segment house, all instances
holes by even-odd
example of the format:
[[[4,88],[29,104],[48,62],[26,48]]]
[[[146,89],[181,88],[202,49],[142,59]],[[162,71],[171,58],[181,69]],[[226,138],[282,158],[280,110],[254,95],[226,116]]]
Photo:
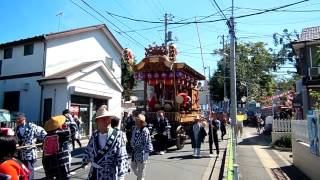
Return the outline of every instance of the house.
[[[30,121],[39,121],[44,122],[51,116],[61,114],[64,109],[70,109],[73,113],[81,118],[88,134],[92,124],[90,120],[93,118],[96,109],[102,104],[106,104],[110,110],[115,112],[119,117],[121,113],[121,93],[123,89],[121,85],[121,55],[123,48],[105,25],[97,25],[60,32],[47,34],[0,44],[0,107],[12,111],[17,111],[24,112]]]
[[[303,110],[303,117],[306,118],[306,115],[312,104],[310,100],[309,93],[310,89],[320,91],[320,26],[316,27],[304,28],[298,40],[291,43],[294,51],[298,59],[298,65],[300,70],[301,80],[296,82],[296,91],[297,93],[294,99],[294,104],[297,108],[300,106]]]

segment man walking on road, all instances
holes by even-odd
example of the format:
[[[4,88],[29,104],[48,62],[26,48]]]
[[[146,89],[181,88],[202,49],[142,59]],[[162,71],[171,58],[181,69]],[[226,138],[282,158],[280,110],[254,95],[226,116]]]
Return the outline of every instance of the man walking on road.
[[[162,155],[165,153],[167,146],[168,132],[170,132],[169,130],[170,126],[168,118],[165,117],[163,111],[159,111],[158,113],[158,117],[157,118],[155,123],[154,121],[155,128],[157,132],[155,138],[157,142],[157,150],[161,151],[160,152],[160,155]]]
[[[136,119],[135,122],[136,126],[133,132],[131,144],[132,148],[132,159],[131,163],[132,169],[135,175],[137,176],[137,180],[144,180],[146,164],[149,157],[149,155],[153,150],[153,148],[150,134],[149,130],[146,126],[146,123],[145,116],[141,114],[139,114]]]
[[[124,180],[124,176],[128,173],[129,169],[129,164],[128,157],[126,149],[126,141],[124,135],[119,130],[111,128],[111,119],[115,114],[107,110],[107,105],[103,105],[97,110],[96,117],[97,129],[90,138],[89,142],[85,150],[83,158],[83,168],[89,163],[91,163],[91,167],[88,179],[91,180],[102,180],[106,179],[111,180]]]
[[[217,116],[215,112],[213,110],[210,114],[209,119],[209,123],[208,121],[209,127],[209,144],[210,156],[213,157],[213,142],[215,145],[217,157],[219,154],[219,149],[218,134],[217,134],[219,127],[218,129],[217,120]]]
[[[24,113],[18,113],[16,121],[17,125],[16,132],[19,146],[30,146],[21,148],[18,152],[19,156],[19,158],[27,167],[31,172],[31,174],[29,177],[30,180],[33,179],[34,173],[34,165],[37,159],[37,149],[36,145],[37,139],[43,140],[47,133],[46,132],[43,128],[27,121],[25,116]],[[3,148],[5,147],[0,147]]]

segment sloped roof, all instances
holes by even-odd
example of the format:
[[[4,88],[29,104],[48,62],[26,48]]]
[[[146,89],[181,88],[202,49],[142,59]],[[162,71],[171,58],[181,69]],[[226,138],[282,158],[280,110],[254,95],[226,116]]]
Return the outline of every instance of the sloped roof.
[[[101,67],[106,75],[117,88],[121,91],[123,91],[123,86],[122,88],[121,84],[110,71],[102,61],[93,61],[89,62],[84,62],[78,65],[74,66],[70,68],[56,73],[38,80],[39,84],[53,83],[62,82],[69,82],[74,80],[83,75],[83,73],[86,73],[94,69]]]
[[[39,80],[39,82],[51,80],[66,79],[66,77],[78,72],[79,72],[83,71],[81,70],[95,64],[100,61],[93,61],[89,62],[84,62],[78,65],[72,67],[68,69],[56,73],[46,77]]]
[[[105,24],[98,24],[100,25],[96,25],[85,27],[67,30],[65,31],[51,33],[35,36],[27,38],[9,42],[4,43],[0,44],[0,48],[4,48],[6,47],[13,46],[26,43],[37,41],[41,41],[50,39],[63,37],[66,36],[73,35],[81,33],[88,32],[100,29],[101,30],[104,32],[107,37],[112,43],[119,52],[121,53],[123,49],[121,45],[110,31]]]
[[[316,26],[318,27],[313,27],[305,28],[303,29],[301,34],[298,40],[294,42],[305,42],[309,41],[318,40],[320,39],[320,26]]]

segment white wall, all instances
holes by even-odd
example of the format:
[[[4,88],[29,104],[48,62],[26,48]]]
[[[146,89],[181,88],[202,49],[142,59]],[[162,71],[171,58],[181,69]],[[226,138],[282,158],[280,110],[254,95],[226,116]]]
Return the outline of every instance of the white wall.
[[[43,70],[43,63],[44,47],[44,43],[42,42],[35,42],[34,45],[34,51],[32,55],[24,56],[24,45],[15,46],[13,47],[12,58],[8,59],[3,59],[3,49],[0,49],[0,59],[2,59],[2,71],[1,75],[4,76],[20,74],[38,72],[42,72]]]
[[[119,116],[120,118],[121,112],[121,93],[117,87],[113,84],[110,79],[108,79],[101,69],[96,69],[85,76],[76,81],[69,84],[69,88],[72,87],[77,87],[82,88],[85,92],[86,88],[88,90],[86,96],[91,97],[106,99],[108,99],[108,105],[109,110],[115,112],[117,116]],[[90,89],[91,89],[97,92],[97,94],[102,94],[98,96],[95,94],[89,94],[91,93]]]
[[[319,172],[320,166],[320,157],[310,153],[310,145],[302,142],[297,142],[297,141],[293,139],[292,143],[293,161],[294,166],[295,166],[299,169],[306,175],[311,179],[314,180],[319,179],[320,175],[320,170]]]
[[[43,91],[43,97],[42,104],[45,98],[52,98],[52,116],[59,115],[61,115],[63,110],[67,109],[68,108],[68,104],[70,100],[70,95],[68,91],[67,90],[67,85],[65,84],[55,84],[51,85],[46,85]],[[42,111],[43,113],[43,110]]]
[[[28,120],[33,121],[39,121],[40,110],[40,109],[41,87],[39,86],[37,80],[41,77],[32,77],[28,78],[24,78],[5,80],[0,81],[0,108],[3,108],[4,92],[9,91],[20,91],[20,100],[19,111],[25,113],[27,117]],[[28,90],[23,90],[26,86],[25,87],[25,83],[29,83],[28,88]]]
[[[113,68],[115,69],[114,74],[117,78],[121,76],[121,72],[120,61],[121,56],[115,49],[111,44],[112,43],[108,40],[103,32],[99,30],[95,30],[95,31],[83,33],[78,34],[50,40],[48,40],[47,45],[46,71],[46,76],[50,75],[63,70],[84,62],[101,60],[105,60],[105,57],[112,57],[114,61],[113,64]],[[120,77],[118,80],[120,81]]]

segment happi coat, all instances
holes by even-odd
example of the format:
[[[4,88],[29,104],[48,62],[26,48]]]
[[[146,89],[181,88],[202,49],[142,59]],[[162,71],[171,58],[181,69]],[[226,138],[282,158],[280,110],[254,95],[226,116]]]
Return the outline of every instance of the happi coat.
[[[46,135],[47,134],[45,130],[43,128],[32,123],[27,123],[23,126],[18,126],[16,130],[17,137],[19,145],[21,146],[32,145],[36,144],[37,140],[38,140],[42,141]],[[23,148],[19,150],[19,156],[20,160],[25,161],[29,160],[33,160],[37,159],[37,147],[30,147],[26,148]],[[21,133],[20,129],[23,128],[24,128],[24,133]]]
[[[126,149],[126,138],[123,133],[116,129],[112,129],[113,131],[117,131],[114,141],[113,145],[111,145],[108,151],[104,155],[101,159],[95,161],[95,159],[98,154],[101,150],[99,144],[99,132],[97,131],[93,133],[85,150],[83,160],[83,164],[91,163],[91,166],[88,179],[91,180],[119,180],[119,176],[123,176],[129,172],[129,164],[128,157]],[[107,137],[107,145],[110,141],[110,136]]]
[[[135,128],[132,134],[131,144],[132,150],[132,161],[139,162],[141,163],[147,160],[149,155],[153,150],[153,147],[151,138],[150,133],[147,127],[145,127],[138,129],[139,128]]]

